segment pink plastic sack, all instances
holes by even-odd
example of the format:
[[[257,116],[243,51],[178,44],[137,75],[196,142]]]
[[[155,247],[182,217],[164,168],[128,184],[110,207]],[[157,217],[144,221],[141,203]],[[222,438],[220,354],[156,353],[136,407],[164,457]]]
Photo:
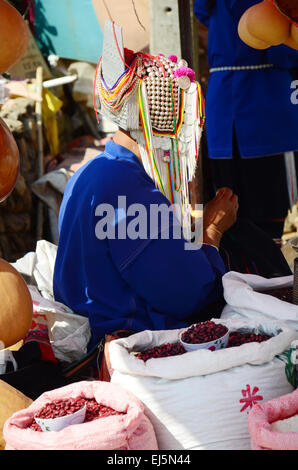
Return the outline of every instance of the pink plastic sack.
[[[252,441],[251,450],[298,450],[298,432],[279,432],[272,429],[272,423],[293,417],[298,413],[298,388],[293,392],[261,404],[256,404],[249,413],[248,418],[248,426]]]
[[[3,435],[6,442],[5,450],[158,450],[154,429],[151,423],[144,413],[144,405],[133,394],[116,385],[110,383],[97,381],[83,381],[60,388],[43,394],[27,408],[13,414],[4,424]],[[69,426],[60,431],[40,432],[29,429],[28,427],[37,411],[41,409],[44,405],[56,399],[74,398],[79,397],[94,398],[100,403],[121,412],[127,412],[123,415],[115,415],[80,424]]]

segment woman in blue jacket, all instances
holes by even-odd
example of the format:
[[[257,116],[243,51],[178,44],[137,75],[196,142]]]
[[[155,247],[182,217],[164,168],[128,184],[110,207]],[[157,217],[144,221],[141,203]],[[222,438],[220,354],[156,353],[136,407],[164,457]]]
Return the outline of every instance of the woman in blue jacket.
[[[206,122],[208,151],[215,187],[229,186],[238,194],[240,205],[239,216],[245,216],[266,230],[274,237],[280,237],[284,220],[291,205],[296,202],[297,188],[295,165],[298,154],[298,103],[295,85],[298,78],[298,52],[286,46],[275,46],[265,50],[255,50],[240,40],[238,33],[238,23],[243,13],[250,7],[259,2],[255,0],[195,0],[194,12],[199,21],[209,28],[208,47],[208,55],[210,71],[206,103]]]

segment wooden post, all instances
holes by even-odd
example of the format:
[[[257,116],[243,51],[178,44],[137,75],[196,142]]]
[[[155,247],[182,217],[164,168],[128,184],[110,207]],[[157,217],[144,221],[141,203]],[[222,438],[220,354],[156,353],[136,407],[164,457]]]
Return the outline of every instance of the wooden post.
[[[179,0],[178,4],[179,16],[180,34],[181,50],[182,56],[188,63],[191,68],[195,70],[197,76],[199,72],[198,53],[198,46],[197,27],[197,23],[194,17],[193,8],[194,0]]]
[[[182,57],[188,62],[189,67],[193,69],[196,73],[197,78],[199,74],[199,60],[198,35],[197,22],[194,16],[193,9],[194,0],[178,0],[179,12],[180,36]],[[195,176],[193,180],[189,185],[190,197],[190,202],[193,207],[197,204],[203,203],[203,197],[202,158],[200,156]]]
[[[155,55],[162,53],[168,56],[171,54],[175,54],[181,60],[181,44],[180,37],[179,14],[178,0],[150,0],[150,54]]]
[[[36,91],[39,95],[40,101],[36,102],[36,106],[35,108],[37,129],[38,149],[38,179],[42,176],[44,172],[44,163],[43,140],[42,113],[42,103],[43,81],[43,68],[38,66],[36,73]],[[37,223],[37,240],[41,240],[43,235],[43,202],[39,200],[38,202]]]
[[[166,55],[175,54],[179,59],[184,58],[188,63],[190,68],[194,69],[198,78],[199,72],[199,65],[198,24],[194,16],[193,9],[194,0],[150,0],[150,51],[153,56],[163,52]],[[202,158],[200,158],[196,174],[194,180],[190,184],[189,188],[190,192],[190,200],[193,207],[203,202]]]

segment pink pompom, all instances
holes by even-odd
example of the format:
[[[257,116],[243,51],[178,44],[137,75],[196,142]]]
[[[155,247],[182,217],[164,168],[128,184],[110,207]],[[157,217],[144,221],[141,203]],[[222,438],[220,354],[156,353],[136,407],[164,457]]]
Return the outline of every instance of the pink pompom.
[[[168,58],[169,60],[175,63],[177,63],[178,59],[176,55],[170,55]]]
[[[195,72],[191,69],[187,67],[183,66],[181,67],[180,67],[174,71],[174,75],[177,79],[178,78],[182,76],[188,76],[191,82],[195,82],[196,81]]]

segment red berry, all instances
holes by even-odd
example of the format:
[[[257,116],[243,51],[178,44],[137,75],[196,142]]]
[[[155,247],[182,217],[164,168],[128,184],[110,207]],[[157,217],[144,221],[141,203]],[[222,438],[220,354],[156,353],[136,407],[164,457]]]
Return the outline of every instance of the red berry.
[[[216,340],[224,336],[228,331],[227,327],[221,324],[217,324],[212,321],[201,322],[193,325],[184,332],[181,337],[182,341],[186,343],[195,344],[200,344]]]
[[[261,335],[257,335],[253,333],[252,333],[231,332],[229,336],[229,339],[227,347],[233,347],[252,342],[261,342],[266,341],[272,337],[273,336],[265,335],[266,334]]]
[[[167,343],[160,346],[155,347],[144,351],[140,353],[136,356],[137,358],[142,360],[145,362],[150,359],[155,358],[169,357],[171,356],[180,355],[186,353],[185,349],[183,347],[180,343]]]

